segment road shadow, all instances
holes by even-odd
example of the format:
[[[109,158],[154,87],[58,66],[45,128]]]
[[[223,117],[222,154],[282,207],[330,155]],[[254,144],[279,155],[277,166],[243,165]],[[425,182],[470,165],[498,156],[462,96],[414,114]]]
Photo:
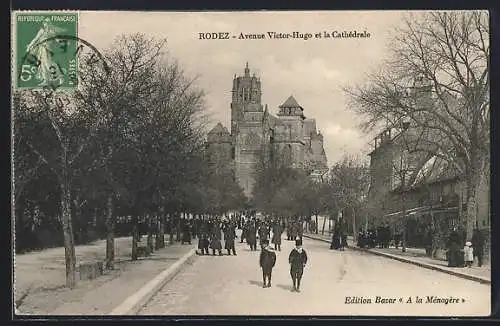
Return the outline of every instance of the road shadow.
[[[261,287],[263,286],[263,282],[259,281],[249,280],[249,283],[256,286]]]
[[[275,285],[279,288],[280,288],[284,290],[288,290],[286,291],[292,292],[293,288],[293,285],[288,285],[279,284]]]

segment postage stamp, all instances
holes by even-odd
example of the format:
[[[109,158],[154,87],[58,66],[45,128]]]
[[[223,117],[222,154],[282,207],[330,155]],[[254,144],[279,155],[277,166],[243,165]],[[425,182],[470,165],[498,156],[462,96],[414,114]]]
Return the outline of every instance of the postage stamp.
[[[492,263],[494,253],[490,185],[490,14],[485,11],[203,11],[16,11],[12,16],[12,168],[13,300],[17,316],[91,315],[194,316],[197,320],[206,316],[315,316],[474,317],[492,315]]]
[[[78,66],[75,54],[77,50],[78,22],[78,14],[74,12],[31,12],[27,13],[17,13],[15,17],[16,49],[16,60],[18,69],[16,77],[16,87],[23,88],[39,89],[47,86],[62,89],[71,89],[75,87]]]

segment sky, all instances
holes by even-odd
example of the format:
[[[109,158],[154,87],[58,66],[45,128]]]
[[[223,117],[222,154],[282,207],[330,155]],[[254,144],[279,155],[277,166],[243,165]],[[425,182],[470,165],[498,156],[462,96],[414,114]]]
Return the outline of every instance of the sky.
[[[342,87],[363,82],[366,74],[377,67],[387,56],[389,38],[394,26],[400,25],[404,12],[394,11],[351,11],[292,12],[121,12],[79,12],[79,37],[91,43],[98,49],[108,48],[117,36],[139,32],[151,36],[167,39],[168,55],[178,61],[188,76],[198,76],[197,86],[205,90],[211,125],[221,122],[230,130],[230,108],[232,81],[235,74],[242,75],[247,61],[251,72],[260,77],[262,85],[262,103],[267,104],[271,113],[275,114],[280,106],[291,94],[303,108],[306,117],[316,119],[317,129],[324,135],[324,146],[330,167],[346,153],[366,158],[370,148],[369,143],[373,135],[366,135],[358,127],[360,119],[347,108],[347,97],[343,94]],[[369,32],[370,38],[315,38],[315,33],[348,31]],[[269,39],[267,32],[286,33],[310,33],[313,37],[309,39]],[[230,39],[200,39],[199,33],[213,33],[229,33]],[[265,34],[265,39],[238,39],[239,34]]]

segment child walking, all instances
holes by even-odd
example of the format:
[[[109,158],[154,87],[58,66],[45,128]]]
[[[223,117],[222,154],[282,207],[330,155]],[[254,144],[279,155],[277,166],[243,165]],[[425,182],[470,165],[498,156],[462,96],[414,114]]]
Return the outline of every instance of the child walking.
[[[464,248],[464,258],[465,264],[467,267],[471,267],[473,263],[474,259],[472,243],[469,241],[467,241]]]

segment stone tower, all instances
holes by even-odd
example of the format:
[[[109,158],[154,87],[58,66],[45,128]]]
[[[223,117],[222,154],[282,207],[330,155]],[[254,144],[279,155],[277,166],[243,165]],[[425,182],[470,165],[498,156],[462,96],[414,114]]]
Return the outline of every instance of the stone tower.
[[[225,165],[233,170],[237,181],[247,197],[251,199],[254,186],[257,168],[256,164],[262,159],[266,161],[279,159],[290,166],[298,168],[312,166],[314,170],[324,170],[327,161],[323,145],[323,136],[316,131],[316,120],[304,117],[304,108],[291,96],[280,106],[276,117],[272,114],[266,104],[265,109],[261,102],[262,91],[260,78],[251,73],[247,63],[241,76],[235,75],[233,79],[231,107],[231,128],[230,132],[219,122],[208,134],[205,150],[209,164],[221,169]]]
[[[261,152],[263,143],[263,119],[264,111],[261,102],[261,85],[260,81],[255,75],[251,76],[249,68],[247,63],[245,67],[243,76],[235,76],[233,83],[231,109],[231,133],[235,150],[235,169],[236,177],[244,191],[246,196],[250,198],[255,179],[254,172],[256,163],[258,162]]]
[[[304,147],[305,143],[304,136],[304,123],[305,117],[303,112],[304,110],[297,102],[293,96],[291,95],[283,104],[279,106],[279,111],[277,115],[282,123],[278,128],[278,132],[281,136],[282,146],[281,150],[285,153],[284,157],[286,157],[292,167],[298,167],[299,164],[304,161]]]

